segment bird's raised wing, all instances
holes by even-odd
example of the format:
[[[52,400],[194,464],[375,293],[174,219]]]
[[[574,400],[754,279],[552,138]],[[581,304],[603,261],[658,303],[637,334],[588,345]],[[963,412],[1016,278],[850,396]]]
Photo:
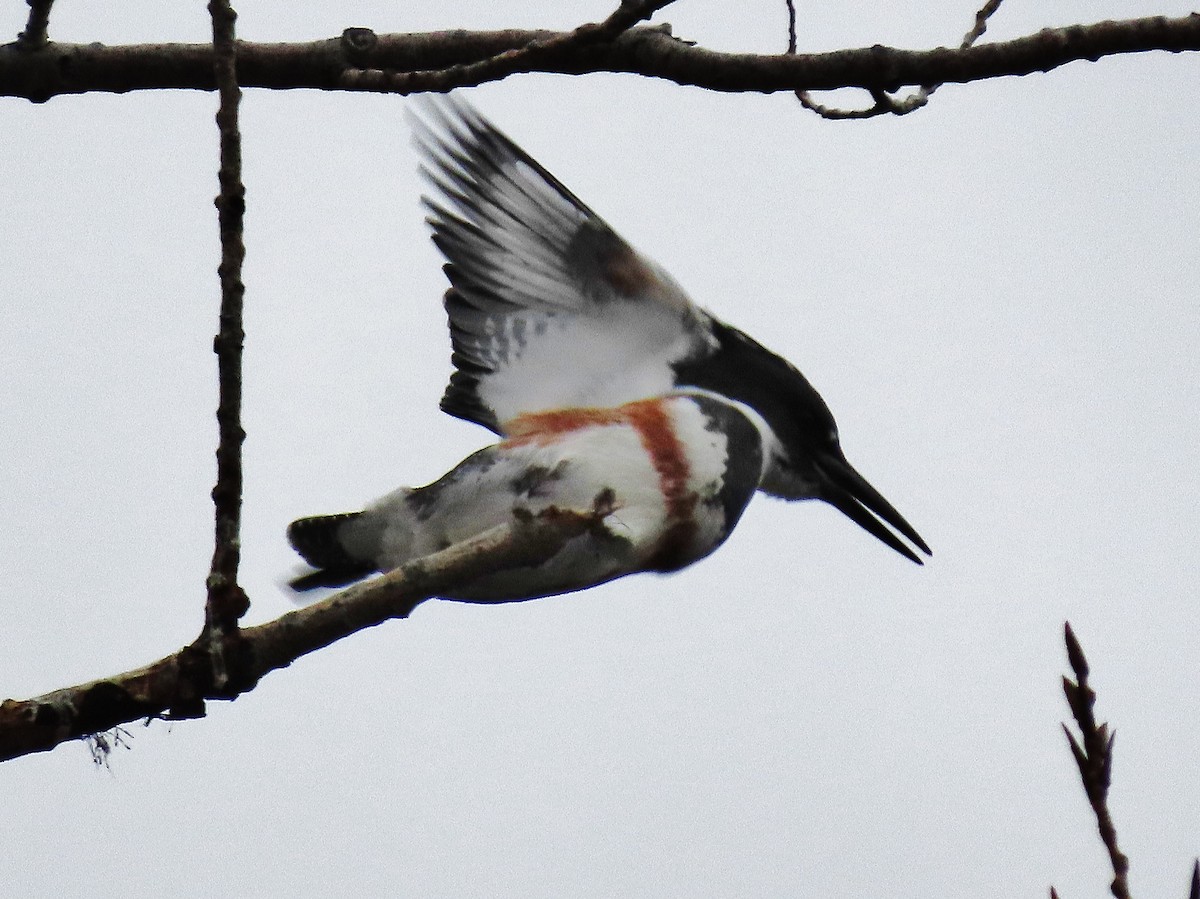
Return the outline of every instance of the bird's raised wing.
[[[462,100],[444,96],[418,100],[423,115],[410,115],[424,173],[436,191],[424,200],[435,243],[447,258],[445,269],[451,285],[445,297],[452,342],[454,371],[440,406],[448,413],[504,434],[504,424],[522,414],[566,407],[614,405],[662,393],[674,386],[672,363],[711,352],[707,317],[664,270],[638,253],[549,172]]]

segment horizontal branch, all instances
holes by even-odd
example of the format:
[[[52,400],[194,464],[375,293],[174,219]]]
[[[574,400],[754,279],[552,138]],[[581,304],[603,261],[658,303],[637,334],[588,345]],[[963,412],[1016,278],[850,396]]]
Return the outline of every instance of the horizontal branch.
[[[715,52],[672,38],[665,26],[642,26],[627,31],[610,41],[581,44],[565,39],[570,33],[519,30],[378,35],[368,29],[350,28],[339,38],[306,43],[238,43],[238,82],[244,87],[390,92],[442,91],[499,79],[518,71],[576,74],[606,72],[631,73],[719,91],[773,92],[854,87],[891,92],[906,86],[958,83],[1048,71],[1073,61],[1094,60],[1110,55],[1161,50],[1175,52],[1200,50],[1200,13],[1178,18],[1155,17],[1046,29],[1027,37],[958,49],[906,50],[881,46],[813,54],[754,55]],[[43,101],[60,94],[165,89],[215,90],[210,44],[149,44],[112,47],[51,42],[36,50],[17,43],[0,46],[0,95]],[[544,49],[521,54],[515,66],[479,66],[475,64],[534,44]]]
[[[62,689],[28,700],[6,700],[0,704],[0,761],[54,748],[61,744],[144,718],[182,719],[204,717],[206,700],[230,700],[252,689],[265,674],[287,666],[297,659],[356,632],[394,618],[406,618],[419,603],[490,572],[539,564],[559,551],[566,541],[595,525],[595,515],[551,510],[499,526],[473,539],[421,559],[267,623],[214,636],[208,630],[192,644],[145,667],[116,676]]]

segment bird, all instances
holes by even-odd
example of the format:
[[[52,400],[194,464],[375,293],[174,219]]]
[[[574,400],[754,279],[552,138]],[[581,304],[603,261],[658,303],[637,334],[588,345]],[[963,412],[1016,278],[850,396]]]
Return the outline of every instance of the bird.
[[[541,564],[490,573],[450,589],[442,598],[483,603],[525,600],[587,588],[634,572],[674,572],[710,554],[726,540],[756,491],[764,471],[765,422],[750,408],[703,391],[681,391],[616,406],[529,413],[510,421],[502,441],[473,453],[440,479],[424,487],[397,489],[358,512],[300,518],[287,528],[288,541],[313,569],[289,582],[295,591],[342,586],[477,536],[498,525],[553,511],[590,513],[597,521]]]
[[[443,298],[451,336],[453,371],[440,404],[443,411],[504,436],[529,413],[581,407],[611,407],[688,388],[708,391],[753,409],[766,423],[763,493],[788,500],[818,499],[828,503],[892,549],[919,565],[932,551],[914,528],[846,459],[834,417],[821,396],[794,365],[694,303],[667,271],[640,253],[544,167],[460,97],[451,95],[417,97],[407,110],[423,174],[433,191],[421,199],[450,285]]]

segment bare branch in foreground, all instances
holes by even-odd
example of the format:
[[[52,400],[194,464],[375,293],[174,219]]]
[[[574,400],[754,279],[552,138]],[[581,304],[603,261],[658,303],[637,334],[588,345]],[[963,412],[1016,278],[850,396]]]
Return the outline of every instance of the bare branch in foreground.
[[[597,514],[550,509],[536,516],[519,519],[371,580],[362,582],[319,602],[288,613],[269,623],[217,635],[203,633],[194,643],[143,668],[25,700],[6,700],[0,704],[0,761],[54,748],[61,743],[99,733],[142,718],[186,719],[204,716],[206,700],[229,700],[253,689],[264,675],[351,634],[394,618],[406,618],[418,604],[487,573],[539,564],[559,551],[567,541],[597,525]],[[219,640],[224,682],[219,682],[210,645]]]
[[[207,582],[206,631],[214,638],[213,649],[220,649],[220,635],[237,629],[237,621],[248,609],[248,601],[237,580],[240,557],[240,528],[243,488],[242,449],[245,433],[241,423],[244,283],[241,276],[245,250],[243,235],[245,191],[241,176],[241,139],[238,124],[239,90],[236,77],[235,13],[228,0],[210,0],[209,9],[213,25],[214,69],[220,97],[216,121],[219,131],[220,159],[218,176],[220,188],[216,203],[222,255],[218,270],[221,289],[219,328],[212,347],[218,358],[219,397],[216,416],[218,421],[217,480],[212,492],[215,520],[214,552]]]
[[[1116,832],[1107,804],[1107,797],[1111,780],[1114,734],[1110,734],[1107,724],[1097,724],[1093,712],[1096,695],[1088,683],[1089,668],[1081,647],[1068,622],[1064,629],[1065,639],[1069,662],[1076,677],[1076,681],[1063,677],[1064,693],[1080,731],[1081,740],[1077,740],[1068,727],[1063,725],[1087,795],[1096,817],[1099,832],[1110,857],[1114,873],[1110,888],[1116,899],[1130,899],[1127,878],[1129,862],[1118,846]]]
[[[1070,62],[1153,50],[1200,51],[1200,13],[1177,18],[1156,17],[1052,28],[1014,40],[976,45],[963,49],[904,50],[880,46],[823,53],[764,55],[714,52],[674,39],[661,27],[633,27],[613,39],[525,55],[514,71],[577,74],[600,72],[632,73],[719,91],[793,92],[855,87],[893,92],[903,87],[968,82],[1003,76],[1046,72]],[[531,44],[565,39],[571,34],[545,31],[448,32],[378,35],[366,29],[350,29],[341,39],[289,44],[239,43],[237,70],[241,86],[279,89],[378,90],[387,88],[346,83],[348,71],[374,69],[414,75],[405,91],[444,90],[495,79],[498,75],[464,81],[458,69]],[[60,94],[165,89],[215,89],[212,46],[173,44],[117,46],[51,43],[36,52],[20,51],[12,44],[0,48],[0,95],[43,101]]]

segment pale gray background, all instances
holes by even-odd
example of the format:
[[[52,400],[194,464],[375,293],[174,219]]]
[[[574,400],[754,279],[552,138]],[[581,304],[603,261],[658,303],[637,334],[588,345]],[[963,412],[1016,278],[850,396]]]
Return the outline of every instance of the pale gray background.
[[[0,831],[7,895],[238,896],[1044,896],[1051,882],[1067,897],[1105,896],[1109,870],[1061,731],[1062,620],[1073,621],[1093,663],[1101,714],[1119,730],[1112,805],[1139,896],[1182,897],[1200,839],[1195,448],[1199,437],[1198,56],[1159,53],[1075,64],[1049,75],[944,88],[921,114],[862,123],[822,123],[786,96],[726,96],[629,77],[517,77],[469,97],[704,304],[799,364],[836,411],[849,457],[919,529],[937,553],[924,570],[905,562],[826,506],[756,500],[726,547],[677,577],[637,576],[581,595],[495,608],[439,603],[303,660],[200,722],[131,726],[134,747],[97,772],[79,743],[0,766]],[[191,640],[199,629],[211,535],[216,267],[214,94],[184,92],[0,102],[2,456],[0,566],[6,574],[0,694],[21,697],[143,664]],[[398,485],[428,482],[489,438],[436,410],[448,368],[439,260],[424,231],[402,97],[249,91],[242,106],[248,210],[244,578],[256,623],[292,607],[279,584],[295,563],[282,532],[293,516],[350,509]],[[254,40],[323,39],[353,24],[384,31],[570,25],[607,15],[613,3],[262,3],[241,9],[240,36]],[[957,43],[976,5],[960,2],[800,4],[802,50],[887,43],[916,48]],[[54,9],[51,36],[70,41],[207,40],[205,4],[62,2]],[[784,3],[686,0],[664,13],[679,35],[716,48],[774,52],[786,46]],[[1008,2],[988,36],[1013,37],[1046,25],[1190,10],[1186,3]],[[26,6],[13,0],[0,18],[9,40],[23,27]]]

